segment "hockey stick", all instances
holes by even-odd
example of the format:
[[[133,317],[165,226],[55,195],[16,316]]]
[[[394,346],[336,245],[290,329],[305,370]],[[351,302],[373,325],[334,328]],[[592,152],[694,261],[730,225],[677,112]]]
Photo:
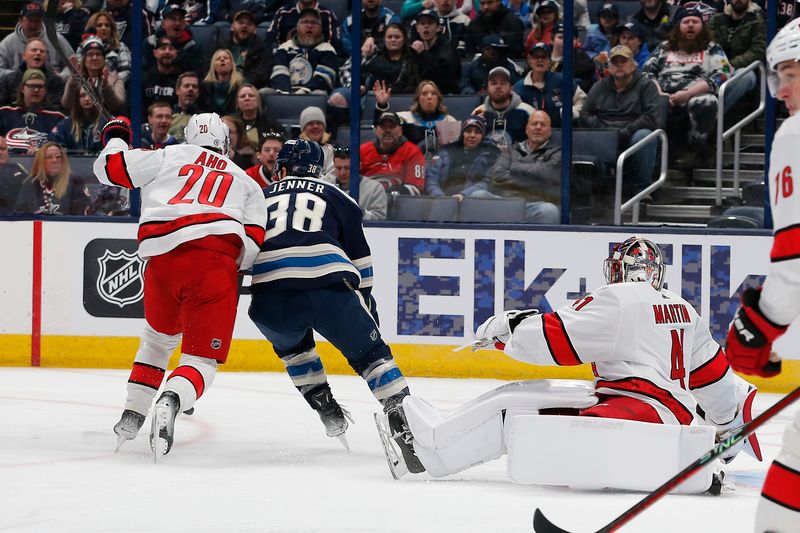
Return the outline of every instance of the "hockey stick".
[[[58,38],[59,35],[55,25],[55,21],[57,16],[58,0],[48,0],[45,21],[44,21],[47,38],[61,60],[66,63],[72,74],[79,82],[91,99],[98,112],[107,122],[114,118],[106,109],[103,105],[99,96],[89,82],[84,78],[80,72],[71,62],[60,45]]]
[[[615,531],[638,515],[677,486],[727,450],[737,444],[800,397],[800,387],[798,387],[771,407],[718,443],[709,451],[637,503],[604,527],[597,531],[597,533],[609,533]],[[533,529],[538,533],[569,533],[548,520],[538,507],[533,516]]]

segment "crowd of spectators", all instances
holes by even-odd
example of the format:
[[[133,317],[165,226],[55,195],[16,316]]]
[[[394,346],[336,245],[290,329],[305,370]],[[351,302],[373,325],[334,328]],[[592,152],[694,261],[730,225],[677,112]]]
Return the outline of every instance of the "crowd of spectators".
[[[267,183],[270,168],[282,140],[295,135],[320,142],[326,154],[323,178],[348,188],[349,147],[336,146],[337,130],[349,124],[349,109],[369,101],[375,105],[361,113],[374,126],[374,138],[360,145],[360,173],[369,184],[359,187],[365,219],[386,218],[387,205],[375,197],[378,183],[390,200],[393,194],[524,198],[527,222],[557,223],[560,198],[560,143],[551,142],[552,129],[563,125],[563,99],[571,98],[573,127],[618,129],[620,153],[660,126],[682,134],[671,136],[670,149],[686,167],[710,161],[720,86],[738,70],[765,58],[766,30],[761,0],[640,0],[629,16],[621,17],[620,6],[637,0],[607,2],[590,15],[586,0],[573,1],[574,20],[563,21],[563,0],[406,0],[396,12],[377,0],[362,1],[361,35],[354,35],[352,16],[342,16],[321,0],[148,0],[142,13],[143,43],[131,43],[131,0],[58,0],[59,55],[43,29],[44,8],[34,0],[22,6],[16,30],[0,42],[0,172],[4,151],[35,156],[17,201],[0,200],[0,208],[52,213],[93,212],[93,190],[61,176],[69,171],[69,156],[92,156],[100,150],[99,133],[104,123],[90,92],[113,114],[128,114],[131,91],[141,93],[142,146],[153,149],[183,142],[183,129],[192,113],[212,111],[223,117],[232,133],[231,157],[260,182]],[[652,182],[657,148],[654,143],[627,162],[624,179],[626,194],[634,194]],[[265,103],[278,95],[321,95],[325,105],[307,107],[290,121],[279,122]],[[754,91],[757,80],[752,72],[726,90],[725,110]],[[453,95],[475,95],[475,108],[456,117],[447,108]],[[572,95],[561,94],[565,45],[572,45]],[[140,85],[132,87],[132,53],[141,53]],[[193,34],[213,25],[216,42],[202,44]],[[357,46],[361,53],[360,78],[354,81],[351,53]],[[407,109],[393,107],[394,95],[414,95]],[[61,58],[63,54],[88,82],[84,87]],[[350,85],[357,82],[363,99],[351,102]],[[564,43],[565,24],[572,26],[573,43]],[[64,161],[56,173],[56,154]]]

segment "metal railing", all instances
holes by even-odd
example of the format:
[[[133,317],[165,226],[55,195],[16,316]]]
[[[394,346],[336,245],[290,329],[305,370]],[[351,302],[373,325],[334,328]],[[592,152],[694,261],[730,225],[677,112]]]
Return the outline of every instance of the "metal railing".
[[[662,129],[657,129],[620,154],[617,160],[616,171],[615,198],[614,225],[621,225],[622,214],[632,207],[632,224],[639,224],[639,211],[641,199],[662,186],[667,181],[668,141],[666,132]],[[642,149],[651,142],[656,142],[661,139],[661,154],[660,171],[658,179],[622,205],[622,183],[624,162],[628,157]]]
[[[734,75],[720,86],[718,96],[716,155],[716,206],[722,206],[722,174],[723,142],[734,135],[734,142],[733,189],[740,198],[741,192],[739,185],[740,152],[741,142],[741,129],[763,113],[766,105],[766,70],[764,64],[758,60],[742,69],[738,69]],[[732,81],[756,69],[759,71],[759,104],[757,108],[741,120],[727,130],[724,130],[724,106],[726,89]]]

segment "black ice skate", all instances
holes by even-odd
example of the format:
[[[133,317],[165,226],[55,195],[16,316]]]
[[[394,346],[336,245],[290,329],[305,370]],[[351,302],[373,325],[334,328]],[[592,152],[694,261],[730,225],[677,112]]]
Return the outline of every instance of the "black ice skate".
[[[321,388],[310,395],[308,401],[317,412],[325,427],[327,436],[338,438],[347,451],[350,451],[349,443],[346,438],[345,433],[348,428],[348,421],[354,423],[349,411],[338,404],[338,403],[333,397],[330,390],[327,386]]]
[[[129,440],[132,440],[136,437],[144,422],[145,416],[131,410],[127,409],[123,411],[120,421],[112,428],[117,436],[117,444],[115,449],[115,453],[119,450],[122,445]]]
[[[165,455],[170,451],[174,438],[174,427],[175,419],[180,409],[180,400],[177,394],[171,391],[165,391],[156,403],[154,409],[151,428],[150,441],[151,447],[154,453],[154,462],[158,462],[161,456]]]
[[[402,406],[400,402],[387,403],[383,415],[375,413],[375,421],[384,449],[390,471],[395,479],[399,479],[408,472],[415,473],[425,472],[425,468],[420,461],[413,448],[413,436],[410,431]]]

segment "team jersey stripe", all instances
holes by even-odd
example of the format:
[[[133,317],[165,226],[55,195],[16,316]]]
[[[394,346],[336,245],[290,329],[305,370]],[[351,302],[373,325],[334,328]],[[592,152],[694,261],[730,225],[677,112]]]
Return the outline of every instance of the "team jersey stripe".
[[[138,239],[140,243],[145,240],[153,238],[163,237],[169,234],[193,225],[206,224],[221,221],[232,221],[238,223],[235,219],[221,213],[204,213],[200,214],[189,215],[168,221],[155,221],[142,223],[139,228],[138,235]]]
[[[133,190],[134,187],[125,162],[123,151],[107,155],[105,168],[106,174],[111,182],[118,186]]]
[[[704,387],[715,383],[723,378],[729,370],[729,364],[721,347],[714,356],[714,357],[690,373],[689,388],[691,390]]]
[[[259,248],[263,243],[265,235],[265,230],[262,226],[246,224],[245,229],[246,235],[254,241]]]
[[[781,506],[795,511],[800,512],[800,471],[795,470],[776,461],[771,465],[762,489],[762,496],[767,499]]]
[[[129,383],[133,383],[145,386],[153,389],[158,390],[165,374],[165,370],[154,366],[143,363],[134,362],[129,380]]]
[[[572,366],[582,364],[567,333],[560,317],[556,312],[543,314],[543,321],[544,327],[543,332],[551,355],[556,364],[560,366]]]
[[[170,375],[167,381],[176,377],[182,377],[188,380],[193,386],[196,392],[196,398],[200,398],[204,391],[205,386],[203,376],[196,368],[187,365],[183,365],[176,368]]]
[[[658,402],[671,412],[676,418],[681,425],[690,425],[694,418],[691,412],[667,390],[659,387],[644,378],[623,378],[623,379],[611,381],[603,380],[598,380],[595,385],[596,389],[604,388],[608,389],[633,393],[648,397]]]
[[[771,262],[776,262],[793,259],[800,257],[800,225],[790,225],[775,232],[774,237],[773,245],[770,256]]]

